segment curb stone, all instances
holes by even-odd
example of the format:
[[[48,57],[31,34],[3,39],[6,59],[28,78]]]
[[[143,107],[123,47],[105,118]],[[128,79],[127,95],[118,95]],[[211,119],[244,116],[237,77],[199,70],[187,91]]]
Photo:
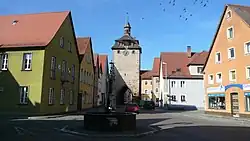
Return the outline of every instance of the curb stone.
[[[68,134],[80,136],[91,137],[104,137],[108,138],[117,137],[141,137],[157,133],[161,131],[162,129],[160,128],[156,129],[156,127],[151,126],[147,126],[152,129],[151,131],[143,132],[144,133],[130,134],[90,134],[78,132],[66,129],[62,129],[54,128],[56,130],[60,132],[66,133]]]

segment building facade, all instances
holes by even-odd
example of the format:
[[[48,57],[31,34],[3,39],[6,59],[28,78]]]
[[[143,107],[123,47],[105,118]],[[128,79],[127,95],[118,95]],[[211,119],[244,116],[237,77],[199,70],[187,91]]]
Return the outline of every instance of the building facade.
[[[205,77],[204,85],[206,89],[205,102],[205,109],[206,113],[227,115],[232,116],[250,117],[250,86],[250,69],[249,65],[250,43],[250,39],[248,35],[250,32],[250,21],[250,7],[246,6],[234,5],[226,5],[223,12],[222,16],[213,41],[209,51],[209,56],[207,59],[206,64],[204,69]]]
[[[94,86],[95,82],[94,75],[95,74],[94,69],[94,62],[92,46],[92,41],[90,37],[86,37],[82,38],[78,37],[80,38],[77,38],[77,42],[79,51],[80,65],[80,82],[79,86],[80,88],[78,96],[78,110],[94,107]]]
[[[142,70],[141,73],[141,100],[149,101],[154,99],[152,98],[154,97],[152,91],[152,74],[151,70]]]
[[[77,104],[78,82],[79,66],[78,51],[71,14],[70,12],[54,12],[52,13],[43,13],[22,15],[4,16],[0,16],[0,36],[6,38],[0,38],[0,53],[1,57],[0,61],[1,65],[0,70],[0,100],[1,104],[0,108],[0,112],[23,114],[50,114],[74,111],[77,111]]]
[[[109,68],[108,59],[108,55],[103,54],[99,54],[99,65],[102,73],[101,74],[99,82],[99,86],[98,90],[99,88],[98,95],[98,104],[100,105],[104,105],[106,104],[107,96],[109,92],[108,90],[109,86],[108,84],[109,80]]]
[[[101,91],[101,79],[100,81],[101,73],[102,73],[101,70],[99,63],[100,63],[99,60],[99,54],[95,53],[94,56],[94,84],[93,93],[94,97],[93,98],[93,103],[94,107],[99,106],[98,100],[100,89]]]
[[[160,72],[160,98],[159,96],[160,102],[160,106],[166,105],[170,108],[198,109],[204,108],[204,96],[203,77],[202,70],[208,53],[204,51],[202,52],[192,52],[190,46],[187,47],[187,52],[165,52],[161,53]],[[174,61],[178,59],[178,62]]]
[[[155,102],[156,106],[159,106],[160,98],[160,81],[159,77],[160,73],[159,74],[160,68],[160,58],[154,58],[153,66],[152,71],[152,87],[153,101]]]
[[[127,24],[124,27],[124,35],[119,39],[115,41],[115,43],[112,48],[113,54],[113,60],[115,68],[115,84],[113,92],[118,95],[116,95],[116,101],[118,105],[132,102],[133,100],[135,101],[140,99],[140,73],[141,59],[141,55],[142,51],[140,46],[139,45],[139,41],[135,39],[135,38],[131,36],[131,27],[129,23],[125,23]]]

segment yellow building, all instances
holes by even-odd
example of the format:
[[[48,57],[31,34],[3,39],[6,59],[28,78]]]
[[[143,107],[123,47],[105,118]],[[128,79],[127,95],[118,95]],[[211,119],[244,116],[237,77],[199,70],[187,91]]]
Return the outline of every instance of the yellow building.
[[[86,37],[84,38],[77,38],[77,42],[80,56],[80,82],[79,87],[80,89],[78,99],[78,109],[84,109],[93,107],[94,101],[94,96],[93,98],[94,90],[94,63],[92,46],[92,42],[90,37]]]
[[[152,74],[151,70],[145,70],[141,71],[141,99],[144,100],[153,100],[151,99],[155,96],[151,96],[153,95],[152,90]]]
[[[0,112],[20,114],[52,114],[73,111],[77,111],[77,95],[79,88],[78,80],[79,68],[78,48],[77,47],[72,20],[71,14],[68,10],[67,12],[63,12],[43,13],[22,15],[0,16],[0,64]]]

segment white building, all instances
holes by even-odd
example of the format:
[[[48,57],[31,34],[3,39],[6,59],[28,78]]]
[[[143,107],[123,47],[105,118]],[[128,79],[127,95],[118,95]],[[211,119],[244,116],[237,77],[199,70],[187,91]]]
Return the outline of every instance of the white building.
[[[205,105],[204,104],[204,95],[205,93],[203,83],[203,78],[202,69],[208,54],[209,53],[205,51],[201,52],[191,52],[191,48],[189,45],[187,48],[187,52],[162,52],[160,58],[160,102],[160,106],[168,106],[168,108],[172,108],[199,109],[203,109]]]

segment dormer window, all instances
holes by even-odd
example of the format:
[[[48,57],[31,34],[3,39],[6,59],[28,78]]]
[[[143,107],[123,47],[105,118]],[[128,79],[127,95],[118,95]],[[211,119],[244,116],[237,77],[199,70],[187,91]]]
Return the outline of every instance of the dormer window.
[[[17,24],[18,20],[13,20],[12,25],[13,25]]]
[[[228,11],[226,15],[226,18],[229,19],[232,17],[232,12],[230,11]]]

